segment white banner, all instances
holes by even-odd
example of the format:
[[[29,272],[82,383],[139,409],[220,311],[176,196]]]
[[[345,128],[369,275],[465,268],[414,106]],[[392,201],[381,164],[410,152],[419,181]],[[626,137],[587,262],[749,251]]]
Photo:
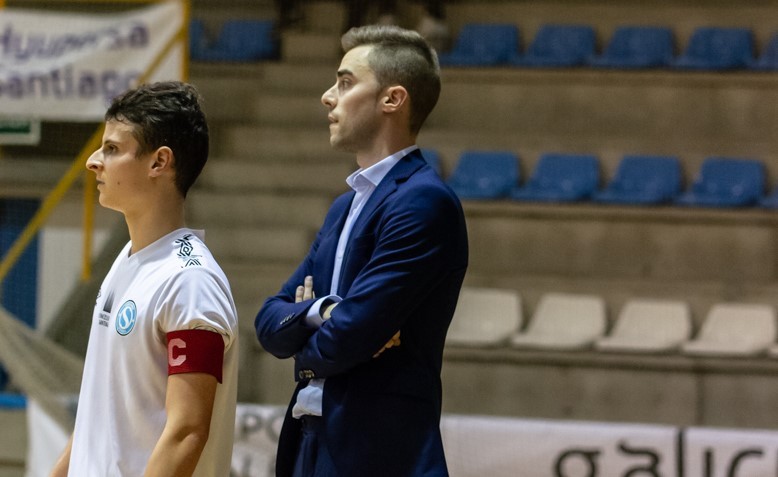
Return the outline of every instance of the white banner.
[[[441,429],[449,470],[451,477],[747,477],[778,477],[778,431],[746,429],[684,428],[666,425],[633,424],[452,415],[442,416]],[[284,415],[284,407],[239,404],[238,408],[232,477],[272,477],[278,435]]]
[[[183,26],[185,9],[181,0],[171,0],[123,13],[89,15],[39,10],[28,10],[12,8],[0,9],[0,114],[4,117],[17,117],[75,121],[101,121],[108,103],[112,98],[134,84],[135,80],[145,72],[176,36]],[[178,41],[151,76],[149,81],[182,79],[185,45]]]

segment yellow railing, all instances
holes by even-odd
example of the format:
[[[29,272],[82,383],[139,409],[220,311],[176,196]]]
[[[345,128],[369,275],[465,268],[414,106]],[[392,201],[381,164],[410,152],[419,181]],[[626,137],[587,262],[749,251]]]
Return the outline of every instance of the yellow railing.
[[[86,281],[91,277],[91,268],[92,238],[94,225],[95,175],[85,170],[85,162],[93,152],[100,147],[102,140],[103,124],[92,135],[56,186],[47,194],[38,210],[0,262],[0,284],[1,284],[64,196],[80,176],[84,176],[83,249],[81,280]],[[181,76],[185,81],[188,77],[189,62],[188,39],[188,28],[191,16],[191,1],[183,0],[184,16],[182,28],[157,56],[144,73],[137,80],[138,85],[147,80],[174,46],[180,42],[184,48]],[[110,0],[106,1],[88,0],[57,0],[61,3],[158,3],[169,0]],[[6,6],[6,0],[0,0],[0,8]]]

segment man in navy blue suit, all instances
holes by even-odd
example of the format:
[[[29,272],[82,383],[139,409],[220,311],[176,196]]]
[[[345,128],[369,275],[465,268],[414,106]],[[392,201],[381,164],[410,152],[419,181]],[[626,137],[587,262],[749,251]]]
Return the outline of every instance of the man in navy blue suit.
[[[296,386],[279,439],[276,469],[277,476],[403,477],[448,475],[440,434],[442,353],[447,330],[455,308],[468,261],[467,233],[461,203],[425,161],[415,143],[418,132],[440,96],[440,74],[436,54],[418,33],[391,26],[369,26],[351,29],[341,38],[345,54],[336,75],[337,81],[320,99],[328,111],[331,146],[355,154],[359,169],[346,179],[353,190],[335,199],[306,257],[277,295],[266,300],[255,320],[257,335],[265,350],[280,358],[294,357]]]

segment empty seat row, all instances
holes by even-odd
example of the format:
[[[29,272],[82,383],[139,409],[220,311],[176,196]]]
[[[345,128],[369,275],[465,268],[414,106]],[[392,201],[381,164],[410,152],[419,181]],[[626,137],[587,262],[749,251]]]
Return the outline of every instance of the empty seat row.
[[[189,40],[190,58],[195,61],[216,62],[244,62],[278,58],[279,48],[275,23],[271,20],[233,19],[227,20],[222,24],[219,32],[214,37],[208,34],[204,21],[200,19],[193,19],[189,26]]]
[[[511,151],[479,151],[469,150],[462,153],[447,182],[462,199],[500,199],[507,198],[523,201],[554,202],[592,201],[605,204],[645,205],[674,204],[680,206],[725,207],[761,206],[767,208],[778,208],[778,187],[767,192],[765,164],[755,159],[710,156],[704,160],[692,183],[684,190],[681,161],[676,156],[625,155],[618,165],[613,177],[600,189],[601,176],[598,158],[591,154],[547,153],[541,155],[530,176],[526,181],[521,181],[520,158]]]
[[[675,39],[672,29],[664,26],[624,26],[616,28],[601,53],[597,54],[595,29],[587,25],[550,24],[541,26],[526,51],[522,51],[519,27],[512,24],[469,23],[462,27],[451,50],[440,55],[440,63],[444,66],[485,66],[566,67],[583,66],[630,69],[641,68],[669,68],[697,70],[730,70],[735,69],[778,70],[778,31],[757,56],[752,30],[745,28],[729,28],[708,26],[695,29],[682,53],[675,56]]]
[[[748,357],[765,354],[778,358],[776,311],[771,305],[747,303],[717,303],[710,308],[698,333],[694,336],[690,307],[686,302],[678,300],[638,298],[627,301],[621,309],[609,333],[605,301],[602,297],[595,295],[549,292],[541,297],[530,321],[525,325],[520,295],[514,290],[469,287],[464,287],[447,337],[447,346],[491,347],[508,345],[515,348],[566,351],[593,349],[606,352],[641,353],[680,353],[692,356]]]

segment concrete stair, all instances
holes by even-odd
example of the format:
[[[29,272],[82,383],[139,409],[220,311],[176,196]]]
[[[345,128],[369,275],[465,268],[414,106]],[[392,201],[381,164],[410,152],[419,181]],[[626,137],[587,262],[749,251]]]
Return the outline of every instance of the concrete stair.
[[[27,432],[26,412],[23,410],[16,410],[2,409],[0,412],[0,444],[0,477],[20,477],[24,476],[25,464],[25,458],[27,450]]]

